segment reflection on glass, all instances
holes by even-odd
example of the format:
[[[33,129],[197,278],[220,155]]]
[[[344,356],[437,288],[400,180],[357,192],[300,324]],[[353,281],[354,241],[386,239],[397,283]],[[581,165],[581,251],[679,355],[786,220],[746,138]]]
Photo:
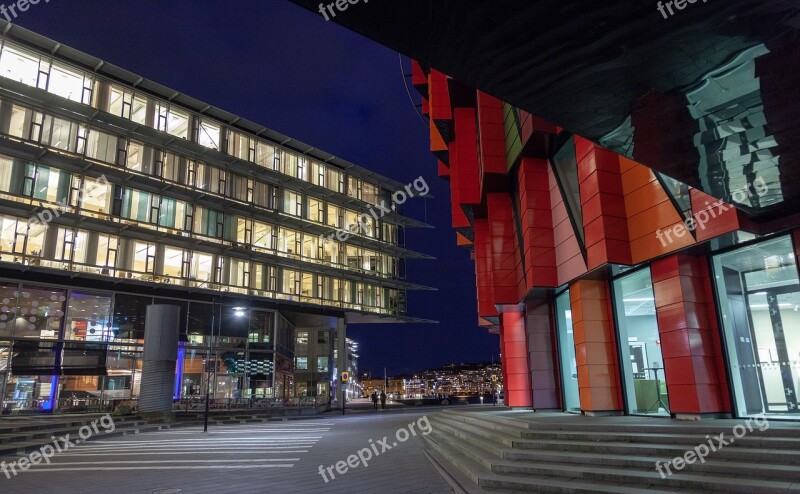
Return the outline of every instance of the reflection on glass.
[[[742,416],[760,414],[799,415],[797,394],[800,389],[800,285],[792,241],[788,236],[777,239],[749,246],[714,258],[715,278],[720,298],[720,309],[729,359],[732,370],[732,379],[737,413]]]
[[[576,356],[570,298],[570,294],[567,290],[556,298],[556,319],[561,368],[561,376],[564,393],[564,410],[574,412],[580,412],[580,402]]]
[[[625,383],[627,405],[631,414],[656,414],[665,415],[669,413],[668,401],[660,339],[655,307],[655,301],[651,279],[650,269],[646,268],[616,280],[614,284],[616,313],[618,322],[618,338],[621,350],[620,355]]]

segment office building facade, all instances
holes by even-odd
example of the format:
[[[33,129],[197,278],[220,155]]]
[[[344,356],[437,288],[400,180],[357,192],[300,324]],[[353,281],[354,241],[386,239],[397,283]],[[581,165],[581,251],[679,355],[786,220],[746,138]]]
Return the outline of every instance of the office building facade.
[[[155,303],[180,306],[180,335],[174,396],[175,400],[204,396],[208,383],[213,398],[226,400],[289,399],[298,396],[328,396],[333,379],[330,373],[310,392],[305,383],[297,390],[295,375],[296,330],[344,337],[346,324],[406,321],[406,290],[417,287],[405,281],[405,258],[425,257],[404,248],[404,228],[422,225],[402,215],[401,206],[381,217],[369,214],[372,205],[391,204],[390,195],[403,185],[20,27],[3,23],[0,51],[0,356],[0,401],[6,413],[21,410],[81,409],[111,400],[135,402],[140,391],[146,307]],[[347,238],[325,239],[341,228],[352,232]]]

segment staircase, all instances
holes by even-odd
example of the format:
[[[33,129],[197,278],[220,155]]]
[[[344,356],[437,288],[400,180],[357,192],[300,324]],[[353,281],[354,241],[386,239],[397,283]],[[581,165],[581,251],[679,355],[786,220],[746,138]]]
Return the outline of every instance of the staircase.
[[[513,491],[557,493],[731,493],[764,494],[800,491],[800,424],[772,421],[769,428],[761,432],[755,423],[752,431],[708,455],[703,463],[698,461],[678,471],[671,465],[672,475],[662,477],[655,468],[656,461],[667,462],[723,433],[726,440],[731,442],[733,426],[745,420],[712,420],[701,422],[678,422],[673,420],[637,417],[592,417],[512,411],[447,410],[429,417],[433,432],[424,437],[429,455],[451,478],[455,486],[468,493]]]

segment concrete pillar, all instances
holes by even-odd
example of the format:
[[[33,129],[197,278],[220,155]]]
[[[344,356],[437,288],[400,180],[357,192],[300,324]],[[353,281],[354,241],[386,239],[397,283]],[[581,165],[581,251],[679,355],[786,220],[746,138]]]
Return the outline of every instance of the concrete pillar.
[[[172,407],[179,335],[180,307],[172,305],[151,305],[147,307],[145,329],[145,336],[143,354],[143,364],[139,402],[139,413],[160,413],[171,412]]]
[[[346,350],[346,324],[344,319],[338,319],[338,322],[336,332],[336,352],[337,356],[336,361],[336,369],[337,375],[334,377],[337,384],[335,391],[334,399],[336,404],[335,408],[340,409],[342,408],[342,393],[343,385],[341,382],[341,373],[347,369]]]

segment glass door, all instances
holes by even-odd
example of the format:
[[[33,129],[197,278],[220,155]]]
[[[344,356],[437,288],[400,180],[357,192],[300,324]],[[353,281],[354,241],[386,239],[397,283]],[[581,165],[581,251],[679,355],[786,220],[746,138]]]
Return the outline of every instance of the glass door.
[[[564,410],[570,412],[581,412],[576,357],[569,290],[556,297],[555,303],[561,377]]]
[[[668,391],[665,380],[664,367],[650,269],[646,268],[620,278],[614,282],[614,296],[622,373],[624,381],[625,397],[629,414],[669,415]]]
[[[762,413],[800,418],[797,394],[800,389],[800,284],[793,245],[789,237],[778,238],[714,257],[714,266],[726,345],[729,358],[736,410],[739,416],[757,415]]]

